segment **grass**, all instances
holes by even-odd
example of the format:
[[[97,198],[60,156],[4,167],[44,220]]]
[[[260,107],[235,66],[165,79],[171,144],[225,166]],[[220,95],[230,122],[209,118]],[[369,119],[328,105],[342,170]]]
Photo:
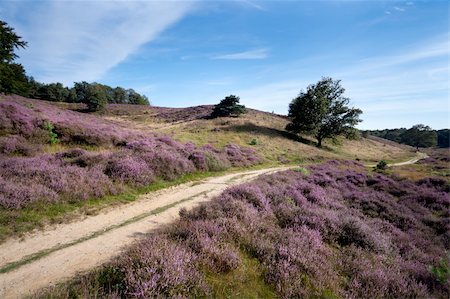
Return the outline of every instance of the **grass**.
[[[127,115],[114,115],[115,121],[126,122],[127,126],[140,130],[157,131],[168,135],[181,142],[192,142],[200,146],[208,143],[220,148],[229,143],[235,143],[239,145],[253,148],[262,157],[268,162],[279,163],[287,162],[298,163],[308,160],[345,159],[358,160],[365,164],[378,162],[381,158],[389,162],[410,159],[415,155],[406,147],[397,146],[391,143],[386,143],[376,140],[363,138],[359,140],[347,140],[339,137],[337,142],[326,140],[322,149],[317,148],[315,139],[308,136],[299,136],[288,133],[284,130],[288,120],[284,117],[251,109],[248,113],[236,118],[199,119],[187,121],[181,120],[175,124],[171,123],[163,123],[153,115],[146,115],[142,114],[139,118],[135,117],[131,118]]]
[[[211,297],[220,299],[231,298],[278,298],[278,297],[271,285],[266,284],[262,275],[263,271],[259,261],[244,254],[241,254],[241,258],[242,264],[235,270],[224,273],[205,272],[206,280],[211,288]]]

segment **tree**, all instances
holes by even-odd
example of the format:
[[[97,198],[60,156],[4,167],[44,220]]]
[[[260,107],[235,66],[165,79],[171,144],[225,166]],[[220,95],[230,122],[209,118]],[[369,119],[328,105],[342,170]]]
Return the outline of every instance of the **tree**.
[[[129,104],[144,105],[149,105],[148,97],[141,95],[132,89],[128,89],[127,91],[128,97],[128,102]]]
[[[293,99],[289,106],[289,116],[292,121],[286,126],[286,130],[295,133],[304,133],[314,135],[318,142],[317,146],[321,148],[323,139],[328,138],[333,138],[341,134],[345,134],[352,130],[357,123],[361,122],[359,115],[363,112],[359,109],[347,107],[350,100],[342,95],[346,91],[340,84],[340,80],[334,80],[328,77],[324,77],[319,82],[308,86],[306,92],[301,91],[297,98]]]
[[[63,84],[58,82],[58,83],[43,84],[38,90],[36,97],[40,99],[46,100],[48,101],[63,102],[68,101],[69,96],[70,94],[70,90],[66,87],[63,86]]]
[[[125,89],[121,87],[117,87],[115,88],[114,89],[114,103],[123,104],[127,103],[128,99],[127,93]]]
[[[239,102],[240,98],[234,95],[230,95],[221,100],[219,104],[215,105],[211,115],[212,118],[222,117],[226,117],[230,116],[233,117],[237,117],[242,114],[246,113],[246,109],[244,105],[240,105]]]
[[[450,130],[448,129],[442,129],[437,131],[437,140],[438,146],[442,148],[446,148],[450,147]]]
[[[101,110],[105,107],[108,102],[107,96],[105,91],[103,87],[98,84],[94,83],[89,85],[87,89],[86,96],[83,101],[87,106],[88,110],[93,111],[97,111]]]
[[[437,136],[436,131],[432,130],[429,126],[426,126],[422,124],[418,124],[407,130],[401,135],[401,142],[413,146],[415,146],[417,150],[421,147],[431,147],[437,145]]]
[[[75,102],[80,103],[81,103],[85,102],[88,95],[88,92],[90,84],[88,82],[84,81],[80,82],[75,82],[74,85],[73,89],[74,89],[76,95],[75,100]]]
[[[24,48],[27,46],[27,42],[23,41],[22,38],[15,33],[13,28],[9,27],[6,22],[0,20],[0,63],[12,63],[18,56],[14,52],[14,50],[20,48]]]
[[[14,31],[13,28],[9,27],[6,22],[0,20],[0,92],[7,93],[14,93],[25,96],[28,96],[30,87],[29,86],[27,77],[24,69],[21,64],[14,63],[14,61],[18,56],[14,51],[19,48],[25,48],[28,44],[20,38]]]
[[[17,94],[23,96],[29,96],[30,89],[30,85],[24,69],[21,64],[13,63],[0,63],[0,93],[5,93],[7,94],[12,93]]]

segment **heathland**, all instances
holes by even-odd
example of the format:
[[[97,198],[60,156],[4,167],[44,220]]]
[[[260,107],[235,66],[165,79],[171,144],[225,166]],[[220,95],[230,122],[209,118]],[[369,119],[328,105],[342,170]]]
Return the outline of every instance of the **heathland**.
[[[446,298],[449,291],[449,194],[448,149],[428,150],[429,157],[414,164],[375,170],[367,166],[383,160],[389,163],[406,161],[416,156],[414,148],[371,136],[348,140],[340,137],[326,142],[319,149],[312,137],[289,133],[284,130],[289,120],[284,116],[250,109],[239,117],[210,118],[213,107],[208,105],[186,108],[169,108],[135,105],[109,104],[103,111],[86,113],[82,104],[55,103],[3,95],[0,100],[0,240],[9,240],[38,228],[45,231],[57,223],[74,222],[109,209],[121,209],[141,199],[140,195],[181,183],[248,169],[262,169],[278,166],[291,166],[291,170],[260,177],[255,181],[232,187],[192,210],[182,210],[176,222],[151,231],[113,260],[62,285],[45,290],[36,295],[46,298],[75,297],[284,297],[360,298],[369,293],[375,298],[393,297]],[[6,274],[19,264],[4,269]]]

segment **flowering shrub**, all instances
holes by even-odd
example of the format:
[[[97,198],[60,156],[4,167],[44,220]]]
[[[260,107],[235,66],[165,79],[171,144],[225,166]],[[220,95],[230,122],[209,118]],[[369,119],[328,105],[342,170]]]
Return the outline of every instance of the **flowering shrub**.
[[[189,211],[181,210],[179,222],[153,234],[123,255],[120,261],[106,267],[104,271],[113,268],[118,269],[119,277],[113,279],[119,289],[110,288],[112,282],[91,278],[87,280],[91,290],[100,284],[100,293],[92,296],[104,297],[110,294],[125,297],[139,297],[208,296],[209,290],[204,272],[227,273],[240,267],[243,255],[259,259],[265,281],[274,287],[281,298],[339,297],[356,298],[447,298],[450,291],[446,265],[442,259],[449,247],[449,194],[442,189],[444,184],[440,180],[430,179],[417,182],[401,181],[378,174],[371,177],[361,165],[351,162],[332,161],[309,167],[309,174],[293,171],[285,171],[261,177],[253,182],[229,188],[218,197]]]
[[[259,162],[253,150],[242,148],[236,145],[230,145],[221,150],[208,145],[200,149],[191,143],[185,144],[174,141],[170,137],[151,134],[144,136],[117,126],[95,116],[62,109],[42,101],[34,101],[19,97],[11,96],[0,102],[0,207],[18,209],[37,201],[55,202],[62,201],[77,201],[117,193],[126,185],[134,187],[148,185],[158,179],[172,180],[182,175],[199,171],[219,171],[234,166],[249,166]],[[58,142],[68,146],[78,146],[65,151],[53,154],[44,154],[40,152],[41,144],[53,144]],[[103,147],[102,151],[87,151],[77,147],[86,145]],[[34,156],[29,158],[19,156]]]
[[[197,268],[191,266],[196,263],[196,257],[190,250],[166,238],[163,236],[151,236],[134,247],[119,261],[117,266],[123,274],[123,280],[125,287],[122,291],[127,297],[140,298],[163,297],[183,297],[189,295],[204,295],[207,291],[200,273]]]

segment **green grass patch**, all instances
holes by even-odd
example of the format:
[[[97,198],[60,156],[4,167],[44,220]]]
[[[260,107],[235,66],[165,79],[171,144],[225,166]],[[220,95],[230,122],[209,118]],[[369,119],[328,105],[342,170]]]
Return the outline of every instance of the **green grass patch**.
[[[205,274],[207,282],[211,288],[211,297],[220,299],[231,298],[276,298],[278,297],[273,288],[264,281],[262,268],[258,260],[254,258],[251,258],[243,254],[241,257],[242,262],[241,266],[234,270],[226,273],[216,273],[208,272]]]

